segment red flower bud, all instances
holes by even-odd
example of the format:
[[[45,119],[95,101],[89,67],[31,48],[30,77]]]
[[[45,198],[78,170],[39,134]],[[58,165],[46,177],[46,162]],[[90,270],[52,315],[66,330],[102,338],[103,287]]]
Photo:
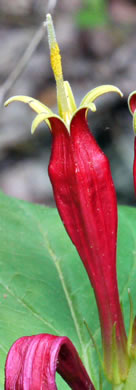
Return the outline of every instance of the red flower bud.
[[[67,337],[61,337],[44,334],[39,334],[41,335],[20,338],[14,343],[9,352],[6,363],[6,375],[5,390],[57,390],[55,379],[56,373],[57,372],[61,375],[70,387],[74,390],[95,390],[93,385],[77,353],[75,348],[71,342]]]
[[[115,376],[118,383],[117,377],[126,378],[128,368],[126,346],[126,336],[118,292],[116,270],[116,253],[117,231],[117,202],[108,159],[100,149],[88,127],[85,115],[86,109],[80,109],[75,115],[72,120],[70,128],[70,135],[62,122],[56,118],[50,119],[53,135],[52,153],[49,168],[49,174],[52,184],[57,207],[66,229],[69,235],[77,249],[87,271],[90,280],[95,292],[99,313],[104,351],[105,368],[108,376],[111,380]],[[114,373],[112,357],[113,331],[115,325],[117,357],[119,369],[118,375]]]

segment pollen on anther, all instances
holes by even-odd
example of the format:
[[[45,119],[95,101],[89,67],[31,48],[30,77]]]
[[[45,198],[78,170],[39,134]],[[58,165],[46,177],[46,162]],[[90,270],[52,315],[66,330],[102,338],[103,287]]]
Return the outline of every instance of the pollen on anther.
[[[51,62],[51,66],[54,73],[54,75],[56,79],[57,80],[61,78],[62,78],[62,72],[61,57],[59,47],[57,43],[51,48],[51,55],[50,53]]]

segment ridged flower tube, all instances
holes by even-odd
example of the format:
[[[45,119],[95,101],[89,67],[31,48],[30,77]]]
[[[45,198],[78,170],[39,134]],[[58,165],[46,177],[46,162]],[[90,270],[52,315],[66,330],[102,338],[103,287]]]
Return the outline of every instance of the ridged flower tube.
[[[70,136],[66,129],[56,118],[50,120],[53,136],[52,153],[49,168],[49,174],[52,184],[57,207],[66,229],[69,235],[77,249],[86,269],[95,293],[100,319],[104,352],[104,359],[105,369],[109,378],[114,381],[118,382],[126,377],[127,373],[126,337],[121,309],[119,301],[116,273],[116,252],[117,230],[117,205],[116,196],[108,160],[97,144],[88,127],[85,115],[85,109],[82,109],[73,117],[70,128]],[[114,325],[115,327],[115,346],[114,343]],[[112,350],[116,350],[115,355]]]
[[[76,105],[69,83],[64,81],[62,71],[60,54],[52,22],[51,16],[47,14],[47,24],[52,67],[56,81],[58,106],[59,115],[55,115],[49,108],[38,101],[32,98],[24,96],[16,96],[8,100],[5,104],[6,105],[14,101],[21,101],[28,104],[38,114],[32,124],[32,134],[39,124],[44,121],[48,124],[52,133],[52,151],[49,166],[49,174],[53,188],[54,196],[59,213],[66,229],[71,239],[77,250],[86,270],[95,294],[99,314],[101,329],[104,358],[104,369],[107,377],[114,385],[119,384],[126,379],[128,372],[127,340],[119,297],[117,282],[116,267],[117,223],[117,203],[114,185],[112,179],[109,162],[107,158],[99,147],[94,137],[87,124],[87,113],[89,108],[92,112],[96,112],[95,100],[105,93],[114,92],[122,96],[121,92],[118,88],[111,85],[106,85],[95,88],[88,93],[83,99],[77,110]]]

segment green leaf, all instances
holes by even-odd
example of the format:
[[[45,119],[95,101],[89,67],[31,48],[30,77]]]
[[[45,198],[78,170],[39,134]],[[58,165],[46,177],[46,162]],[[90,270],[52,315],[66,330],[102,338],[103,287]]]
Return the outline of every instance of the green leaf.
[[[51,209],[10,198],[0,194],[0,288],[0,389],[3,389],[5,358],[11,344],[18,338],[25,335],[37,334],[42,332],[68,336],[75,345],[93,380],[95,387],[99,390],[99,365],[94,348],[83,321],[86,321],[100,349],[100,333],[98,317],[93,291],[83,266],[75,249],[65,231],[56,209]],[[129,317],[129,310],[127,289],[130,287],[133,300],[135,303],[136,291],[135,285],[136,275],[136,245],[135,241],[136,223],[136,212],[135,208],[120,207],[120,221],[118,247],[118,264],[121,298],[123,302],[127,326]],[[68,389],[66,385],[59,380],[59,388]],[[110,385],[105,382],[104,389],[110,389]]]
[[[117,259],[118,271],[119,286],[120,294],[120,299],[123,304],[123,310],[125,317],[126,326],[128,331],[130,314],[129,311],[129,307],[128,290],[130,287],[130,291],[133,302],[134,314],[136,314],[136,208],[131,207],[119,206],[119,218],[118,241],[118,255]]]

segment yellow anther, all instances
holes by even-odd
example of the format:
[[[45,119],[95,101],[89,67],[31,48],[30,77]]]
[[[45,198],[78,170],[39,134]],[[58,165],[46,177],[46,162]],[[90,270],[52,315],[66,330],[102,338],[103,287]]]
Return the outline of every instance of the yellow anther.
[[[69,122],[70,115],[69,110],[69,108],[67,96],[65,91],[63,75],[61,61],[61,57],[59,47],[57,43],[56,36],[53,24],[52,18],[50,14],[48,14],[46,18],[47,22],[48,39],[50,51],[51,66],[53,71],[56,82],[57,90],[57,96],[59,113],[62,118],[67,122]]]
[[[63,79],[62,67],[61,62],[61,57],[59,47],[57,43],[55,43],[55,45],[51,47],[50,56],[51,61],[51,65],[56,81],[62,79]]]

